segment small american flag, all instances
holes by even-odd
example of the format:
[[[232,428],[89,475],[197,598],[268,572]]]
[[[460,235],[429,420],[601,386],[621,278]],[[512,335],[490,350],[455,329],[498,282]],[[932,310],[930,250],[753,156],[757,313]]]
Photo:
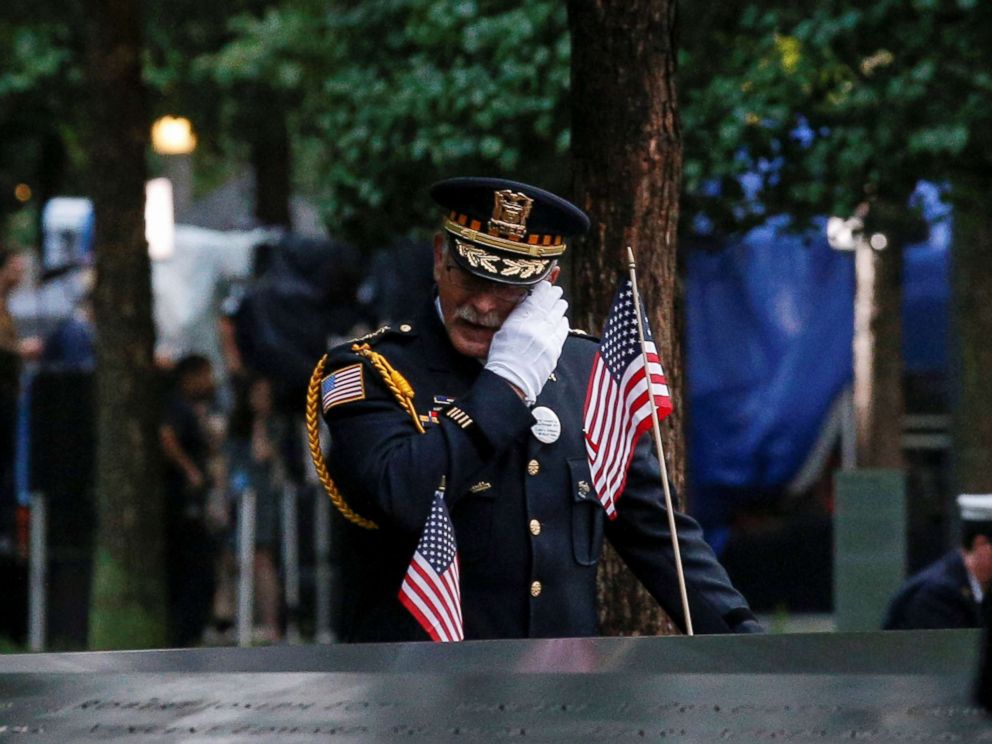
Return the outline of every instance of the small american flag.
[[[651,425],[651,396],[660,420],[672,412],[672,402],[666,380],[643,308],[638,308],[641,315],[647,355],[647,374],[639,338],[633,290],[629,278],[620,283],[605,325],[601,344],[593,363],[584,408],[584,425],[586,449],[593,481],[600,500],[610,520],[616,518],[616,501],[623,492],[636,441]]]
[[[343,403],[363,399],[365,395],[364,390],[362,366],[358,363],[339,370],[329,375],[322,380],[321,385],[322,407],[325,414],[333,406]]]
[[[459,563],[453,526],[442,493],[439,489],[436,494],[423,532],[399,592],[399,599],[434,641],[441,642],[460,641],[464,639],[459,580]]]

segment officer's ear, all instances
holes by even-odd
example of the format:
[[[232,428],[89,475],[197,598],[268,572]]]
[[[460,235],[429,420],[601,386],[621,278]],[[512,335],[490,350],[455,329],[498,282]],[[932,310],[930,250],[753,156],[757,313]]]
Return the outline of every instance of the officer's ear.
[[[551,271],[548,276],[547,279],[552,285],[556,284],[558,278],[560,274],[561,268],[558,264]]]

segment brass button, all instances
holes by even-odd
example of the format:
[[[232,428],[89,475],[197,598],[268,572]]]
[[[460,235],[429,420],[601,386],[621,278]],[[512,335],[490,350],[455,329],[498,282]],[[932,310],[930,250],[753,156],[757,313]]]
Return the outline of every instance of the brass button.
[[[535,476],[539,473],[540,469],[540,463],[535,459],[528,462],[527,471],[530,476]]]
[[[578,482],[578,490],[579,494],[584,496],[590,493],[591,488],[588,482],[582,480]]]
[[[540,535],[542,527],[541,523],[536,519],[532,519],[529,523],[529,528],[532,535],[536,536]]]
[[[400,325],[400,326],[399,330],[404,333],[408,333],[412,330],[412,326],[409,324],[403,323],[405,324]]]
[[[541,594],[542,586],[540,581],[532,581],[530,592],[532,597],[537,597]]]

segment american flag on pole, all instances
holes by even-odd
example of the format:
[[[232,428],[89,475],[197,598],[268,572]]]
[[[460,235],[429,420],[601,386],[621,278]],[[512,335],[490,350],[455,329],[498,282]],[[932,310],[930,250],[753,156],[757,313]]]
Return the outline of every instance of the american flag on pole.
[[[435,493],[434,501],[423,532],[399,592],[399,599],[434,641],[441,642],[460,641],[464,639],[459,580],[459,563],[453,527],[443,495],[440,490]]]
[[[647,321],[643,308],[635,309],[634,294],[630,279],[624,279],[619,286],[606,322],[600,347],[593,362],[584,408],[585,443],[593,482],[609,519],[616,518],[616,501],[624,490],[628,470],[638,438],[652,426],[651,412],[652,398],[660,420],[672,412],[672,403],[668,386]],[[646,368],[639,338],[636,311],[641,314],[647,360]]]

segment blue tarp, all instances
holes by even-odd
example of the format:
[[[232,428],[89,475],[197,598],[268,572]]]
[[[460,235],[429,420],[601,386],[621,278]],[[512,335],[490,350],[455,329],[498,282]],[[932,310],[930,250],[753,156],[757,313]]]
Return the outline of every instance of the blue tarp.
[[[941,230],[932,234],[929,242],[908,247],[904,254],[903,291],[903,356],[906,371],[910,373],[945,373],[948,367],[949,299],[950,268],[948,239]]]
[[[687,290],[687,355],[689,470],[692,510],[718,544],[720,529],[741,506],[774,500],[798,472],[817,439],[834,399],[852,380],[852,360],[854,276],[853,253],[831,249],[822,228],[801,236],[790,232],[786,218],[775,218],[738,240],[714,250],[695,249],[689,252]],[[903,310],[905,359],[907,372],[943,372],[947,363],[948,240],[945,227],[935,228],[928,242],[905,249]]]

